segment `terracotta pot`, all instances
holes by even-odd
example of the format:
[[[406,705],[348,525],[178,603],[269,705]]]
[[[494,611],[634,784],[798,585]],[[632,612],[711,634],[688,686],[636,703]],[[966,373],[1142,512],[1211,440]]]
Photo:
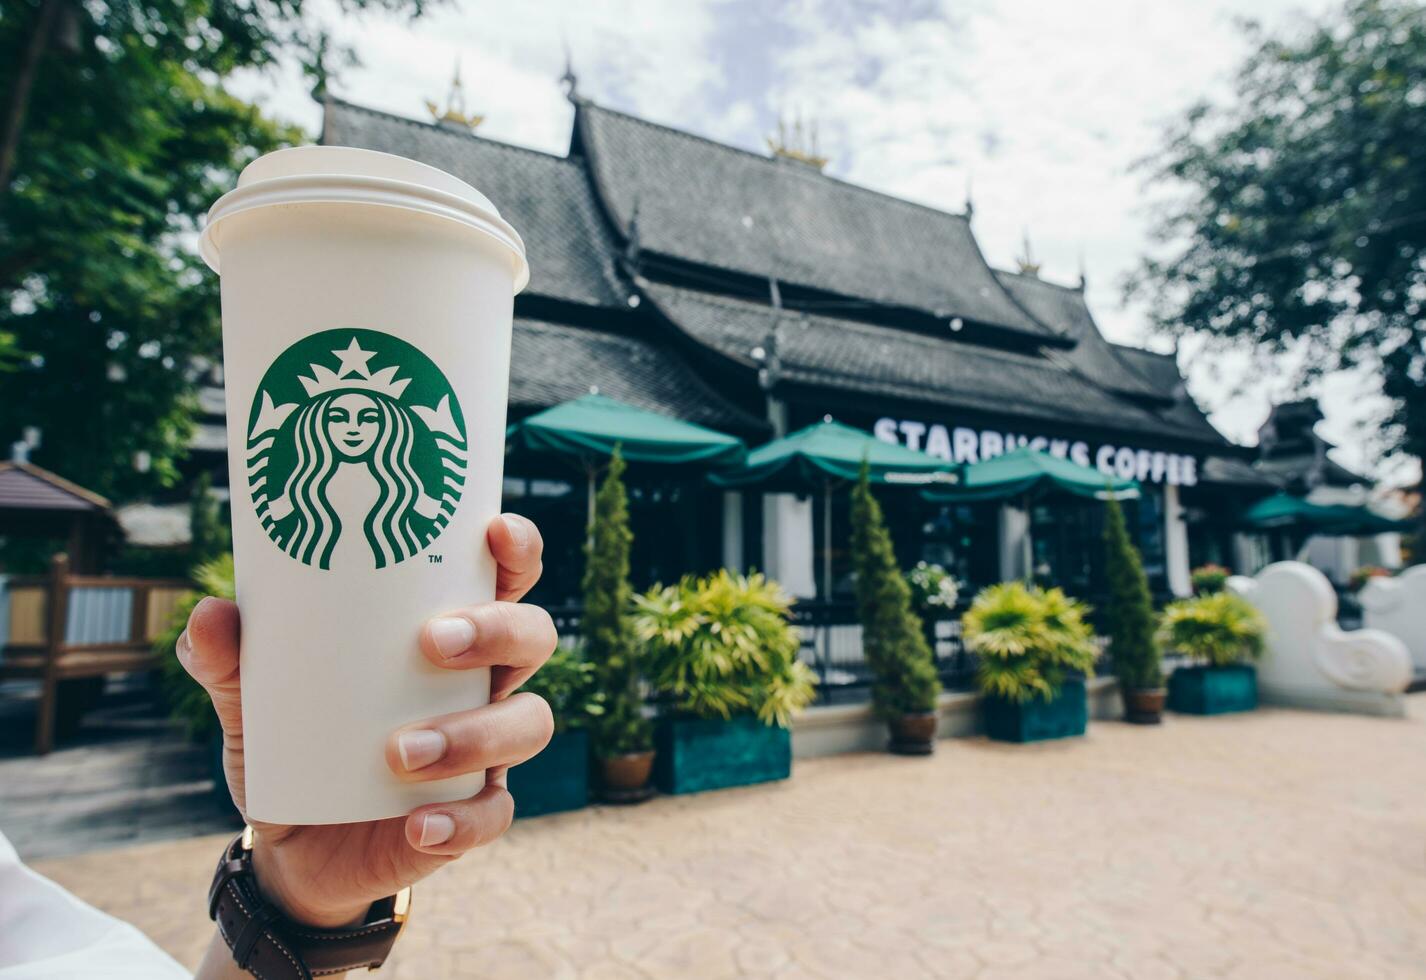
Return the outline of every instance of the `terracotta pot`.
[[[1135,689],[1124,693],[1125,713],[1125,721],[1136,724],[1161,724],[1167,692],[1165,688]]]
[[[898,715],[890,719],[888,723],[891,733],[890,749],[893,753],[907,755],[929,755],[934,751],[935,739],[938,721],[937,713],[933,711]]]
[[[649,784],[655,755],[653,751],[637,752],[600,759],[601,779],[601,796],[606,802],[625,803],[642,801],[652,795],[653,789]]]

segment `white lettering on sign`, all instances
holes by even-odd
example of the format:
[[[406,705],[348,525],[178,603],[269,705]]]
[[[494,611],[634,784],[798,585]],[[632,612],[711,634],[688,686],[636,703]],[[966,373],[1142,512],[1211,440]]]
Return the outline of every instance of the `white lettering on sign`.
[[[1081,466],[1092,466],[1108,476],[1159,484],[1191,486],[1198,482],[1197,461],[1193,456],[1103,443],[1092,448],[1087,442],[957,426],[953,427],[884,417],[874,423],[873,432],[879,439],[925,452],[929,455],[963,464],[990,459],[1025,446],[1070,460]]]

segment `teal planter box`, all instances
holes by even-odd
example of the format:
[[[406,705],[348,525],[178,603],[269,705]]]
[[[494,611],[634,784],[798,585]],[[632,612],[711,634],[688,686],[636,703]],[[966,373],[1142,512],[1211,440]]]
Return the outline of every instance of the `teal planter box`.
[[[1022,704],[991,697],[984,698],[986,731],[990,738],[1001,741],[1021,743],[1077,736],[1085,734],[1088,720],[1088,707],[1086,687],[1082,680],[1070,680],[1063,684],[1059,693],[1051,702],[1038,699]]]
[[[524,763],[511,768],[508,773],[508,788],[514,799],[516,817],[527,817],[582,808],[589,803],[589,736],[586,730],[570,730],[555,735],[543,751]]]
[[[1180,667],[1169,676],[1167,705],[1171,710],[1182,713],[1209,715],[1254,710],[1258,705],[1256,669],[1248,664],[1220,667]]]
[[[655,783],[666,794],[683,794],[752,784],[789,778],[791,768],[791,742],[789,729],[764,724],[754,717],[739,717],[731,720],[671,718],[661,720],[656,733]]]

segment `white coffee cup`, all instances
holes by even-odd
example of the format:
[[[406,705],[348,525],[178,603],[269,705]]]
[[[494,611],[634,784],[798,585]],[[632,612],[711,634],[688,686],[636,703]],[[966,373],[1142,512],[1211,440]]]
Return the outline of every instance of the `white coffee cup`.
[[[495,572],[485,532],[500,508],[513,298],[529,278],[522,241],[483,194],[448,173],[393,155],[342,147],[303,147],[274,152],[253,162],[210,211],[200,245],[206,262],[220,274],[234,551],[242,632],[241,660],[246,798],[249,819],[290,824],[325,824],[395,817],[421,805],[470,797],[484,785],[483,773],[426,783],[403,782],[388,769],[383,748],[390,732],[401,725],[485,704],[489,693],[488,670],[448,671],[430,664],[417,647],[420,628],[430,616],[494,598]]]

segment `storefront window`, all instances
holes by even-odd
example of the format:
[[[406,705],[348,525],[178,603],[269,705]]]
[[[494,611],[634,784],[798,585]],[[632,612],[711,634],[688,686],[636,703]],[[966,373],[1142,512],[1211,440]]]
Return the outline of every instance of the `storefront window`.
[[[915,490],[879,488],[876,492],[901,567],[906,570],[923,561],[940,565],[973,590],[999,580],[997,504],[984,504],[956,506],[928,503]],[[833,494],[832,577],[835,599],[850,600],[854,595],[850,550],[850,491]],[[822,515],[822,498],[814,499],[815,575],[819,583],[824,573]]]
[[[1103,568],[1104,545],[1103,540],[1104,505],[1100,501],[1066,496],[1053,496],[1037,501],[1031,508],[1031,532],[1034,578],[1042,585],[1060,587],[1073,596],[1092,601],[1107,589]],[[1123,504],[1126,522],[1140,555],[1151,590],[1160,593],[1167,591],[1162,502],[1158,493],[1147,492],[1138,499]]]

